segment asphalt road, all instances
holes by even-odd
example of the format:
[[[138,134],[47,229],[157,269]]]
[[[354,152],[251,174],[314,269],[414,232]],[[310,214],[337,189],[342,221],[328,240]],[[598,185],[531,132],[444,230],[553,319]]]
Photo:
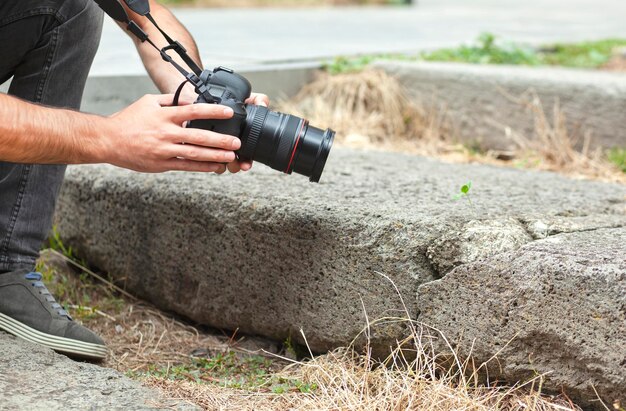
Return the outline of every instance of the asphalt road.
[[[418,5],[410,7],[393,7],[265,9],[174,9],[175,14],[189,29],[197,40],[206,65],[228,65],[238,68],[264,63],[327,59],[333,56],[388,52],[409,52],[455,45],[473,40],[482,32],[492,32],[508,39],[536,44],[554,41],[569,41],[615,37],[626,37],[626,1],[620,0],[420,0]],[[143,73],[143,68],[131,42],[121,30],[107,18],[102,41],[92,72],[94,75]]]

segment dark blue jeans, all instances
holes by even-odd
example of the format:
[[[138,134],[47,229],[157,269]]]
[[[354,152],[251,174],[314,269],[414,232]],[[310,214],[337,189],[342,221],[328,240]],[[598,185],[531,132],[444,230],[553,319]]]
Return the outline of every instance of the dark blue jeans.
[[[100,40],[102,24],[102,12],[93,0],[0,0],[0,85],[13,77],[8,93],[25,100],[50,106],[79,109],[86,79]],[[65,171],[65,165],[19,164],[0,162],[0,273],[21,268],[33,269],[41,247],[50,230],[56,201]],[[0,121],[11,122],[11,118],[2,118]]]

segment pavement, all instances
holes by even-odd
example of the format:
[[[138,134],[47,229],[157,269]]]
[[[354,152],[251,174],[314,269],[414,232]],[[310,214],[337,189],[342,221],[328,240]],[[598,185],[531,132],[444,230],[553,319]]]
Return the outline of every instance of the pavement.
[[[133,411],[164,410],[197,411],[198,407],[182,401],[168,399],[155,389],[144,386],[138,381],[132,380],[114,370],[84,362],[74,361],[47,348],[19,339],[0,330],[0,410],[5,411],[34,410],[58,411],[71,410],[116,410]]]
[[[558,41],[575,41],[613,37],[626,37],[626,3],[622,0],[471,0],[420,0],[417,5],[406,7],[375,7],[225,9],[174,9],[174,15],[194,34],[206,66],[227,65],[239,70],[261,64],[300,61],[322,60],[341,55],[353,55],[373,53],[412,52],[456,45],[474,40],[481,32],[491,32],[511,40],[536,44]],[[115,23],[107,17],[101,45],[92,70],[92,75],[144,74],[144,70],[131,42]]]

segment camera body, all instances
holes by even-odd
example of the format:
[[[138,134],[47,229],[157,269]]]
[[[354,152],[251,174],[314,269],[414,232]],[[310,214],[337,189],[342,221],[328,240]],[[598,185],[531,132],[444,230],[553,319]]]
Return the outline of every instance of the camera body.
[[[213,103],[223,105],[232,108],[234,112],[233,118],[225,120],[213,120],[209,119],[195,120],[191,122],[188,127],[199,128],[239,137],[243,130],[247,116],[246,106],[244,102],[250,97],[252,88],[250,82],[244,77],[227,68],[219,66],[213,70],[204,70],[199,77],[203,84],[202,88],[198,90],[199,96],[195,103]]]
[[[308,121],[299,117],[272,111],[265,107],[245,104],[246,100],[250,97],[252,88],[250,82],[244,77],[225,67],[218,67],[212,71],[204,70],[199,76],[199,85],[195,87],[199,96],[195,103],[212,103],[219,104],[232,108],[234,113],[233,117],[225,120],[207,119],[193,120],[187,126],[235,136],[241,139],[241,148],[235,152],[239,159],[257,161],[279,171],[289,174],[293,172],[307,176],[311,182],[319,182],[324,167],[336,133],[329,129],[323,130],[309,125]]]

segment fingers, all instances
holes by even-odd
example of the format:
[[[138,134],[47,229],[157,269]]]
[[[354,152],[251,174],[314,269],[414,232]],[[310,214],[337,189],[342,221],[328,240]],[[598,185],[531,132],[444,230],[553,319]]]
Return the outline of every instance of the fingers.
[[[171,157],[180,157],[189,160],[204,162],[229,163],[235,160],[236,157],[233,151],[222,150],[198,146],[192,145],[175,145],[172,150]]]
[[[239,161],[234,161],[230,163],[227,165],[229,172],[234,173],[236,173],[240,171],[247,171],[251,169],[252,165],[252,161],[241,161],[237,160]]]
[[[177,123],[181,124],[186,121],[201,119],[230,119],[234,114],[232,109],[225,106],[214,104],[198,103],[200,104],[193,104],[182,106],[164,108],[169,111],[172,120]]]
[[[258,93],[252,93],[250,98],[246,99],[246,103],[268,107],[270,102],[269,98],[267,95]]]
[[[196,161],[185,159],[174,158],[165,161],[161,164],[162,170],[177,171],[200,172],[211,172],[221,174],[225,172],[226,168],[224,164]]]
[[[228,163],[227,167],[229,172],[232,173],[236,173],[240,171],[241,170],[239,161],[234,161],[229,163]]]
[[[240,161],[240,166],[242,171],[249,171],[252,167],[253,162],[251,161]]]
[[[144,97],[150,97],[154,98],[159,105],[163,107],[167,107],[172,105],[174,96],[174,94],[164,94],[160,95],[149,95]]]
[[[233,151],[238,150],[241,146],[241,141],[236,137],[222,134],[206,130],[191,128],[180,128],[176,135],[174,137],[176,143],[184,143],[207,147],[218,148]]]

